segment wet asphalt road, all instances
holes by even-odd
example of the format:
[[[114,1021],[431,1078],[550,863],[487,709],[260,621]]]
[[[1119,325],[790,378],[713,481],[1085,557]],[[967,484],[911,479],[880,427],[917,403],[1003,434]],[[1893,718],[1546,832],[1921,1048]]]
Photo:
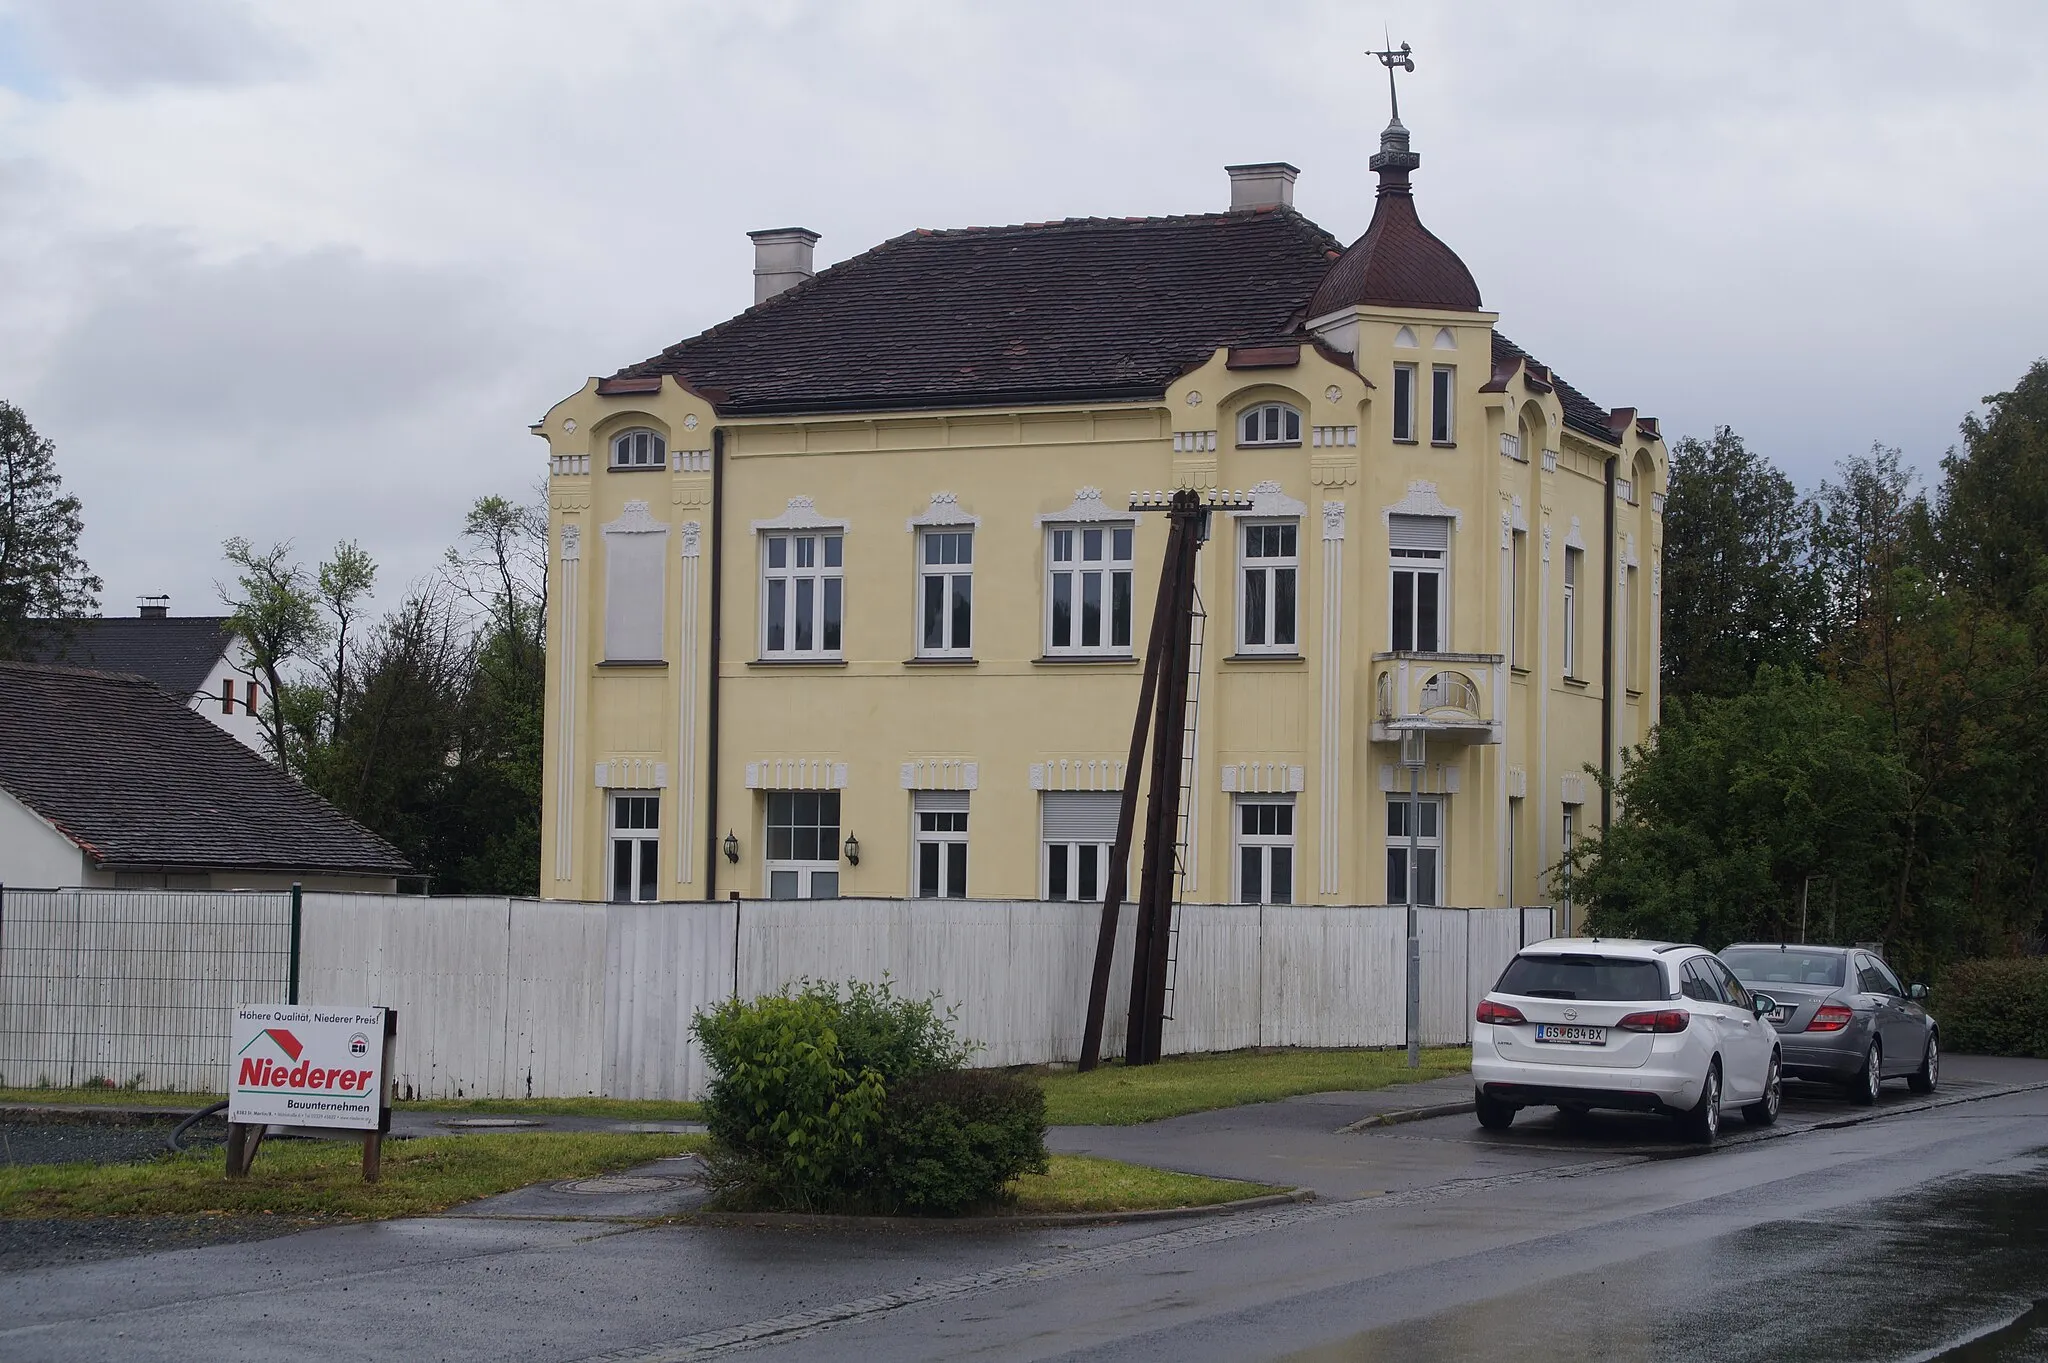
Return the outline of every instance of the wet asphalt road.
[[[1818,1126],[1696,1157],[1628,1131],[1573,1141],[1534,1124],[1504,1151],[1470,1139],[1470,1117],[1448,1117],[1346,1138],[1350,1164],[1400,1174],[1392,1192],[1228,1218],[1058,1230],[833,1232],[638,1225],[597,1216],[645,1213],[596,1198],[580,1220],[441,1218],[324,1230],[282,1239],[0,1275],[0,1358],[680,1359],[746,1354],[765,1359],[1007,1358],[1417,1360],[1512,1357],[1519,1363],[1572,1359],[1947,1359],[1967,1363],[2048,1359],[2048,1211],[2048,1091],[2039,1090],[1833,1128]]]

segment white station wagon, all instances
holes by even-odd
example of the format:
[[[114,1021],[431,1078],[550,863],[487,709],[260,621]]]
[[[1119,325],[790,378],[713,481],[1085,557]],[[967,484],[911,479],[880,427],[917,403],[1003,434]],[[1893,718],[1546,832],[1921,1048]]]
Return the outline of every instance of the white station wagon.
[[[1477,1120],[1489,1130],[1505,1130],[1523,1106],[1554,1106],[1569,1114],[1604,1108],[1666,1113],[1677,1118],[1690,1141],[1709,1145],[1718,1137],[1723,1109],[1738,1106],[1752,1125],[1774,1123],[1781,1104],[1781,1056],[1778,1035],[1767,1019],[1777,1003],[1770,996],[1751,992],[1713,953],[1695,945],[1574,938],[1544,941],[1521,949],[1477,1008],[1472,1047]]]

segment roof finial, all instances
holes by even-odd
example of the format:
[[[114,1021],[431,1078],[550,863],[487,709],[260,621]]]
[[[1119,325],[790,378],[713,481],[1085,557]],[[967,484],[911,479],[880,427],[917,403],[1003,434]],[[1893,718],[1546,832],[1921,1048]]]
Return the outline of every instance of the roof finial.
[[[1386,39],[1388,46],[1384,49],[1368,53],[1376,57],[1388,70],[1392,123],[1399,125],[1398,100],[1394,74],[1397,68],[1412,73],[1415,68],[1409,44],[1404,41],[1398,49],[1393,48],[1389,35]]]

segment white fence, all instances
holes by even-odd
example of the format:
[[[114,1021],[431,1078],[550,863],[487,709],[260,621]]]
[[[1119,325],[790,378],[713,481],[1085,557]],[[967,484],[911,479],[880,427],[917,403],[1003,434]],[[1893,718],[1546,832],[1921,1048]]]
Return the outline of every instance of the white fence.
[[[432,899],[311,892],[304,895],[299,998],[309,1004],[381,1004],[399,1008],[397,1084],[414,1097],[698,1097],[709,1079],[689,1029],[698,1008],[808,980],[889,979],[900,995],[937,995],[981,1048],[977,1063],[997,1066],[1072,1060],[1079,1052],[1100,907],[1043,902],[862,900],[614,905],[476,897]],[[1405,910],[1390,907],[1191,906],[1180,911],[1164,1051],[1180,1054],[1263,1046],[1386,1047],[1404,1043]],[[1550,934],[1549,909],[1420,910],[1425,1044],[1466,1042],[1473,1007],[1520,944]],[[26,983],[0,994],[0,1035],[32,1050],[41,1032],[75,1037],[90,1020],[50,1011]],[[1134,914],[1127,905],[1110,989],[1105,1052],[1121,1052]],[[145,1075],[145,1083],[174,1082],[204,1068],[213,1051],[201,1037]],[[120,892],[94,892],[101,938],[118,929]],[[0,978],[22,979],[9,964],[14,926],[0,916]],[[174,1008],[179,990],[155,979],[147,997]],[[222,981],[192,983],[214,1007]],[[148,1020],[124,1013],[126,1032],[148,1031]],[[266,916],[261,945],[272,950],[275,916]]]

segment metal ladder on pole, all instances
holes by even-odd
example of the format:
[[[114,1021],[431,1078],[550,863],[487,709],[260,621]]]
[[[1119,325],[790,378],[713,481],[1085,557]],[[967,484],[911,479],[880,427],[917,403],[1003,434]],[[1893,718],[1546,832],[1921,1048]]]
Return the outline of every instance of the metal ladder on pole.
[[[1168,1021],[1174,1018],[1175,987],[1177,979],[1178,940],[1180,934],[1191,841],[1195,783],[1198,770],[1198,716],[1206,613],[1197,587],[1191,606],[1188,698],[1182,719],[1183,735],[1178,814],[1174,852],[1174,878],[1163,1015]]]

